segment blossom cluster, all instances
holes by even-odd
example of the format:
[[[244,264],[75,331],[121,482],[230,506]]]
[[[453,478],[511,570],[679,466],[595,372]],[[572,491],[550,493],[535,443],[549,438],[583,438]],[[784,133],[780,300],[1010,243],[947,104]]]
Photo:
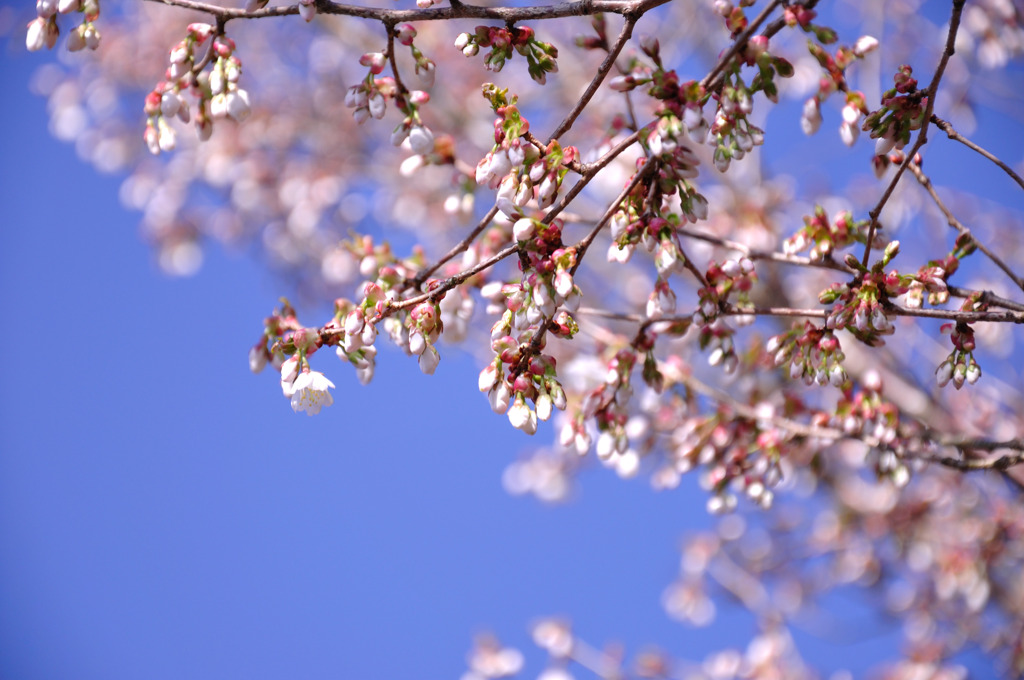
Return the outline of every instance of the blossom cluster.
[[[486,69],[499,73],[516,51],[526,58],[530,77],[540,84],[545,84],[548,73],[558,73],[557,61],[558,51],[554,45],[537,40],[533,29],[525,26],[509,27],[477,26],[473,32],[460,33],[453,44],[467,57],[476,56],[482,47],[490,50],[483,56]]]
[[[68,35],[67,46],[69,51],[76,52],[86,48],[94,51],[100,46],[101,36],[94,23],[100,15],[100,0],[37,0],[36,4],[37,18],[28,24],[26,36],[26,48],[31,51],[41,50],[44,46],[51,49],[55,46],[60,30],[57,16],[78,13],[82,15],[82,22],[72,29]]]
[[[214,120],[230,118],[241,123],[251,115],[251,106],[248,92],[238,85],[243,66],[237,55],[234,41],[216,32],[215,27],[205,23],[193,23],[188,26],[186,36],[170,52],[164,79],[146,97],[144,109],[147,119],[144,137],[148,150],[155,155],[173,150],[176,145],[176,133],[169,121],[176,117],[186,124],[191,120],[191,107],[184,94],[189,91],[195,98],[195,124],[200,139],[206,141],[212,134]],[[209,38],[210,42],[206,54],[199,54],[198,50]],[[210,70],[204,69],[207,62],[211,63]]]

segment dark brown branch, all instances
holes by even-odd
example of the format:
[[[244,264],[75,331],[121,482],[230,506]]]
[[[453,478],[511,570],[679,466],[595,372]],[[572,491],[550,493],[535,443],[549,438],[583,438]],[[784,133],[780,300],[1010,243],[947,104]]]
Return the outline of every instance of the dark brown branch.
[[[861,265],[867,268],[870,254],[880,215],[906,169],[927,140],[928,124],[934,107],[937,90],[949,59],[955,52],[955,41],[959,26],[963,8],[966,0],[953,0],[953,8],[945,46],[934,75],[926,91],[928,104],[921,118],[926,122],[922,126],[912,149],[905,154],[905,159],[896,172],[877,204],[869,213],[871,220]]]
[[[792,255],[775,251],[766,251],[754,249],[740,242],[719,237],[679,226],[674,228],[678,234],[737,251],[752,260],[765,260],[801,266],[816,267],[845,272],[851,274],[855,273],[854,269],[840,262],[830,259],[816,260],[803,256]]]
[[[700,83],[701,87],[706,90],[713,89],[712,85],[724,71],[732,60],[747,43],[760,26],[776,8],[783,4],[783,0],[772,0],[764,9],[733,42],[729,49],[723,54],[713,68]],[[811,5],[816,4],[816,0],[814,1]],[[781,26],[776,31],[780,30]]]
[[[1009,166],[997,157],[983,148],[974,143],[956,131],[950,123],[933,114],[929,120],[945,132],[949,138],[959,142],[978,153],[995,164],[1005,172],[1024,190],[1024,180]]]
[[[631,14],[626,16],[624,25],[617,39],[610,49],[605,59],[583,94],[571,110],[559,124],[549,137],[548,142],[558,139],[571,127],[577,118],[593,97],[628,40],[632,35],[633,29],[641,14]]]
[[[995,264],[1020,288],[1024,289],[1024,280],[1019,276],[999,257],[986,246],[973,236],[972,232],[955,217],[938,195],[929,177],[925,175],[917,163],[911,162],[908,166],[920,183],[926,190],[932,198],[935,204],[944,215],[949,226],[955,229],[961,234],[970,238],[971,242]]]
[[[485,229],[489,226],[497,214],[498,211],[497,206],[493,206],[466,237],[456,245],[433,265],[423,270],[412,280],[411,285],[415,288],[419,288],[435,271],[455,257],[465,251],[480,234]]]
[[[1024,304],[1003,298],[989,291],[977,291],[949,285],[948,289],[951,295],[964,299],[968,298],[981,292],[980,301],[986,305],[1002,307],[1006,309],[1022,312],[1024,312]]]
[[[646,12],[668,1],[664,0],[623,1],[619,0],[579,0],[551,5],[542,5],[523,7],[485,7],[455,3],[448,7],[410,10],[390,10],[335,3],[328,0],[319,0],[316,5],[317,13],[350,16],[392,23],[422,21],[437,21],[467,18],[513,22],[593,15],[597,13],[612,13],[621,15]],[[147,0],[173,6],[203,12],[227,21],[233,19],[255,19],[298,14],[298,5],[270,7],[248,12],[240,8],[224,7],[196,0]]]

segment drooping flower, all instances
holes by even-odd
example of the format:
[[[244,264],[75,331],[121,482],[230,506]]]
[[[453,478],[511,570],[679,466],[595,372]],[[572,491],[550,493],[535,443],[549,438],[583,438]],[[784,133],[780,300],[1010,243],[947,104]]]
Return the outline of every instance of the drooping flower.
[[[293,387],[293,393],[291,397],[291,406],[295,412],[306,411],[308,415],[314,415],[320,412],[321,408],[333,404],[333,398],[327,390],[336,386],[319,371],[309,371],[300,374],[295,380]]]

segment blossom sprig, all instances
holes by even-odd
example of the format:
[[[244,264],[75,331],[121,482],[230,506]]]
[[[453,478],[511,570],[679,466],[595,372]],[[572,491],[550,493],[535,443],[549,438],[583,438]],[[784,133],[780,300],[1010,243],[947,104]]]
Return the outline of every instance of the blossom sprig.
[[[199,139],[204,142],[212,135],[214,119],[230,118],[241,123],[251,115],[251,106],[248,92],[238,85],[242,70],[242,63],[236,53],[236,46],[233,40],[217,33],[213,26],[203,23],[193,23],[188,26],[186,36],[170,52],[165,78],[146,97],[144,109],[148,119],[144,136],[148,148],[153,155],[173,150],[176,144],[176,133],[167,120],[176,117],[187,123],[191,119],[190,106],[183,93],[189,91],[197,98],[195,123]],[[195,49],[212,36],[209,52],[205,57],[198,57]],[[208,71],[204,67],[208,61],[212,65]]]
[[[870,223],[869,219],[855,220],[850,212],[846,211],[841,212],[831,221],[824,208],[816,204],[813,215],[803,217],[804,226],[783,243],[783,251],[788,254],[795,254],[810,247],[809,256],[811,260],[820,261],[832,256],[834,252],[858,243],[864,243],[867,239]]]
[[[554,45],[537,40],[533,28],[523,26],[500,27],[480,25],[472,33],[466,32],[459,34],[454,44],[467,57],[475,56],[483,48],[491,48],[484,56],[484,64],[487,69],[496,72],[500,71],[516,51],[526,58],[530,77],[541,85],[545,84],[547,75],[558,71],[557,62],[558,50]]]
[[[889,319],[891,299],[907,292],[906,282],[894,271],[887,274],[882,270],[899,251],[899,241],[893,241],[887,245],[880,260],[869,270],[864,269],[852,254],[846,257],[846,264],[860,271],[855,281],[849,284],[836,283],[819,294],[819,302],[834,305],[826,319],[826,327],[830,329],[846,329],[863,342],[872,346],[880,346],[884,344],[881,336],[893,334],[896,330]]]
[[[899,408],[883,396],[884,384],[878,372],[870,369],[856,385],[852,382],[847,383],[833,413],[819,412],[812,420],[815,424],[835,427],[847,435],[874,442],[872,458],[875,472],[879,479],[886,479],[901,489],[910,482],[911,472],[902,455],[915,445],[912,432],[902,421]]]
[[[954,349],[938,367],[935,373],[937,385],[944,387],[951,382],[958,391],[965,383],[974,384],[981,378],[981,369],[974,356],[976,345],[974,330],[967,323],[943,324],[941,331],[950,334],[950,339]],[[978,301],[969,300],[964,303],[965,311],[982,311],[985,306]]]
[[[908,65],[901,65],[894,75],[894,87],[882,94],[881,107],[869,114],[863,124],[863,130],[867,131],[872,139],[876,139],[875,156],[883,156],[894,148],[901,149],[908,143],[912,132],[919,129],[925,124],[924,115],[928,108],[927,90],[918,89],[916,79],[912,77],[913,69]]]
[[[774,490],[782,479],[781,458],[792,437],[772,425],[770,419],[777,407],[764,402],[757,409],[766,417],[760,420],[737,416],[724,406],[711,413],[691,418],[673,437],[671,452],[665,467],[655,473],[656,485],[660,488],[670,488],[679,484],[682,475],[698,467],[702,468],[699,481],[701,487],[710,493],[706,508],[711,514],[731,513],[738,505],[738,494],[742,494],[762,508],[769,509],[774,501]]]
[[[592,420],[596,425],[598,433],[596,452],[599,459],[606,460],[625,453],[630,446],[625,427],[629,415],[627,407],[632,395],[631,376],[638,359],[638,353],[633,347],[627,347],[614,352],[609,357],[604,381],[584,398],[573,417],[565,421],[559,439],[563,446],[572,446],[582,456],[590,450],[592,439],[586,429],[586,423]]]
[[[387,108],[387,99],[396,97],[402,93],[394,77],[381,76],[386,66],[388,58],[385,52],[367,52],[360,56],[359,64],[367,68],[367,74],[359,83],[349,88],[344,101],[346,107],[354,109],[353,118],[360,124],[371,118],[383,119]],[[410,96],[406,107],[417,105]],[[408,126],[405,133],[408,135]]]
[[[530,201],[535,199],[539,208],[543,209],[553,205],[566,174],[579,163],[579,150],[572,146],[563,146],[555,139],[543,145],[529,135],[530,124],[517,107],[517,96],[508,97],[508,91],[489,83],[483,86],[483,95],[490,103],[497,116],[494,121],[494,146],[477,164],[475,174],[477,184],[498,190],[496,204],[499,210],[510,219],[516,220],[524,215],[524,209]]]
[[[69,32],[66,45],[69,51],[76,52],[86,48],[96,51],[101,41],[101,35],[94,23],[100,15],[100,0],[38,0],[36,4],[37,18],[28,24],[26,35],[26,46],[29,51],[37,51],[45,47],[50,49],[54,47],[59,36],[58,16],[79,13],[83,16],[81,23]]]
[[[263,337],[250,349],[249,358],[250,369],[257,374],[270,362],[280,373],[280,384],[283,394],[295,412],[305,412],[311,416],[319,413],[322,408],[333,404],[333,398],[329,391],[336,386],[322,373],[311,369],[308,358],[316,352],[324,343],[321,329],[302,327],[295,315],[295,310],[287,300],[282,298],[283,305],[265,320]]]
[[[730,32],[730,38],[736,38],[750,24],[744,9],[753,3],[748,0],[740,0],[739,5],[735,4],[730,0],[715,0],[713,7],[715,13],[723,17],[726,29]]]
[[[434,61],[426,57],[423,53],[414,43],[417,32],[414,26],[409,23],[401,23],[393,28],[394,36],[402,46],[409,47],[414,63],[414,72],[424,83],[427,88],[433,87],[436,73],[436,65]]]
[[[610,47],[607,30],[607,22],[603,13],[596,13],[590,17],[590,22],[595,34],[593,35],[579,35],[573,40],[576,47],[587,50],[601,50],[607,52]]]
[[[833,54],[823,46],[835,42],[835,34],[831,29],[816,27],[815,34],[821,44],[808,40],[808,50],[823,69],[817,92],[805,102],[801,119],[801,128],[805,134],[812,135],[818,130],[822,121],[821,107],[832,95],[840,91],[845,93],[845,101],[841,116],[840,137],[847,146],[852,146],[859,136],[861,116],[868,114],[864,93],[849,89],[846,77],[846,69],[853,63],[876,49],[879,41],[871,36],[866,35],[859,38],[853,46],[839,46]]]
[[[738,73],[738,64],[731,69],[721,90],[716,96],[718,105],[710,130],[709,141],[715,148],[713,156],[715,167],[721,172],[726,172],[733,160],[740,160],[755,147],[763,144],[764,138],[763,130],[750,122],[749,117],[753,110],[753,93]]]
[[[796,325],[788,331],[770,338],[766,346],[766,350],[775,366],[781,368],[789,366],[788,376],[794,380],[801,379],[807,384],[831,385],[842,388],[849,378],[842,363],[845,358],[838,338],[831,329],[819,328],[808,321]]]

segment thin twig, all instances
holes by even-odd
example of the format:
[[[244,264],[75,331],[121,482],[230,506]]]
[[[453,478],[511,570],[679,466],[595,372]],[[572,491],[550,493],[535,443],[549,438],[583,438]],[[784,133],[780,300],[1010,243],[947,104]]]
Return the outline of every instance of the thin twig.
[[[699,84],[706,91],[728,65],[739,51],[744,48],[749,40],[762,24],[776,8],[783,4],[783,0],[772,0],[762,11],[734,41],[730,47],[720,58],[713,68]]]
[[[983,156],[994,163],[1005,172],[1019,185],[1024,189],[1024,180],[1009,166],[993,154],[966,138],[962,134],[955,130],[950,123],[933,114],[929,120],[945,132],[949,138],[959,142]]]
[[[995,264],[1020,288],[1024,289],[1024,280],[1019,276],[997,255],[975,237],[970,230],[961,223],[952,213],[938,195],[929,177],[925,174],[917,163],[911,162],[908,167],[932,198],[937,207],[944,215],[949,226],[955,229],[961,234],[970,238],[971,242]]]
[[[980,293],[980,302],[992,306],[996,306],[1015,311],[1024,312],[1024,304],[1007,299],[997,295],[989,291],[977,291],[949,285],[948,289],[951,295],[959,298],[966,299]]]
[[[495,204],[488,212],[465,238],[448,251],[443,257],[439,259],[436,263],[420,272],[412,281],[411,284],[414,288],[419,288],[432,274],[449,261],[463,252],[470,246],[480,233],[489,226],[499,210]]]
[[[560,137],[569,130],[577,118],[593,97],[628,40],[632,35],[633,29],[641,14],[630,14],[625,17],[625,22],[617,39],[610,49],[605,59],[583,94],[570,111],[550,135],[548,143]]]
[[[664,0],[623,1],[619,0],[579,0],[551,5],[541,5],[522,7],[485,7],[454,2],[448,7],[408,10],[391,10],[350,5],[320,0],[316,4],[317,13],[350,16],[384,22],[441,21],[455,19],[487,19],[506,22],[513,22],[593,15],[599,13],[627,14],[648,11],[668,1]],[[153,2],[203,12],[227,21],[233,19],[256,19],[299,14],[298,5],[268,7],[250,12],[242,8],[225,7],[197,0],[147,0]]]
[[[926,123],[921,128],[914,145],[910,151],[905,154],[905,158],[890,181],[878,203],[869,213],[871,220],[861,265],[867,267],[880,214],[891,196],[903,174],[918,152],[926,142],[929,127]],[[949,59],[955,52],[955,41],[965,0],[953,0],[953,8],[945,46],[932,80],[926,90],[927,104],[921,119],[928,121],[934,108],[937,90]]]
[[[794,255],[772,251],[753,249],[743,243],[678,226],[674,228],[678,234],[737,251],[752,260],[766,260],[795,265],[799,266],[816,267],[845,272],[851,274],[856,273],[854,269],[841,262],[830,259],[814,260],[808,257]]]

